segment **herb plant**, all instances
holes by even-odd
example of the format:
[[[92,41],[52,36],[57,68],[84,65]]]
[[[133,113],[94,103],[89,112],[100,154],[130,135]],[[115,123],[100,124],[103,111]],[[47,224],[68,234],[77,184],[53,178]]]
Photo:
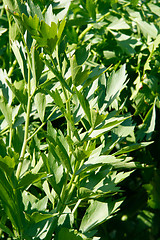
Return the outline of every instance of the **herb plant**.
[[[124,181],[138,169],[145,172],[152,168],[151,163],[134,158],[132,152],[141,149],[141,151],[153,142],[151,138],[155,128],[156,105],[159,109],[159,89],[156,84],[158,80],[151,77],[158,65],[158,50],[160,40],[155,19],[155,25],[145,22],[138,11],[143,9],[148,18],[151,18],[147,7],[157,14],[159,7],[153,3],[138,5],[138,1],[92,1],[88,0],[64,1],[37,1],[3,0],[1,11],[2,26],[0,30],[0,36],[7,41],[2,50],[2,66],[0,70],[0,212],[0,235],[2,239],[51,239],[60,240],[103,239],[100,233],[100,226],[110,218],[116,218],[123,206],[126,196],[121,187]],[[137,115],[143,119],[142,123],[135,124]],[[138,62],[137,66],[132,68],[134,60]],[[157,65],[151,70],[150,66],[156,62]],[[104,14],[103,3],[107,7]],[[133,72],[136,77],[133,83]],[[141,61],[145,58],[145,64]]]

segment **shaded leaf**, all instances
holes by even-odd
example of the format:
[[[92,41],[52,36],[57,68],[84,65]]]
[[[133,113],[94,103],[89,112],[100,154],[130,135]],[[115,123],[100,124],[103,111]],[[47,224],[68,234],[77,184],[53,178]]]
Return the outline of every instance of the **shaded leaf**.
[[[86,239],[86,240],[88,239],[84,236],[85,237],[81,237],[82,234],[78,234],[78,232],[71,229],[65,228],[61,228],[58,234],[58,240],[81,240]]]
[[[156,118],[155,101],[153,105],[150,109],[146,115],[144,120],[143,123],[139,126],[139,130],[137,132],[137,138],[138,140],[142,140],[145,136],[147,141],[148,140],[152,138],[151,137],[153,133],[155,128]]]
[[[82,107],[87,117],[90,124],[91,124],[91,117],[90,106],[88,101],[85,97],[80,91],[76,90],[76,93],[79,100],[80,104]]]

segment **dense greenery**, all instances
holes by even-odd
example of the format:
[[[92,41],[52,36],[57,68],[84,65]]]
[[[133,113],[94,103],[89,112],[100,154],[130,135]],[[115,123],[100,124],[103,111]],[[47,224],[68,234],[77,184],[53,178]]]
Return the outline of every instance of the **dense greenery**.
[[[160,235],[159,225],[160,217],[160,175],[158,153],[160,127],[158,121],[160,114],[160,82],[159,78],[160,70],[160,4],[155,0],[142,1],[138,0],[51,0],[2,0],[0,4],[0,239],[19,239],[90,240],[118,240],[127,239],[134,240],[144,239],[148,240],[153,239],[157,240]]]

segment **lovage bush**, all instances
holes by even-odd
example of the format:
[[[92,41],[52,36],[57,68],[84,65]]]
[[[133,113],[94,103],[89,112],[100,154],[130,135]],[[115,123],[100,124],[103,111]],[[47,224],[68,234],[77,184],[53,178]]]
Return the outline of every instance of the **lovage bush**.
[[[156,238],[159,233],[157,222],[159,210],[159,191],[157,187],[159,183],[159,165],[155,156],[156,146],[153,140],[159,138],[155,131],[156,126],[156,111],[159,115],[159,45],[160,41],[159,28],[159,15],[160,5],[155,1],[107,1],[101,0],[93,1],[89,0],[63,1],[37,1],[3,0],[1,4],[0,51],[0,204],[0,233],[1,239],[53,239],[57,240],[70,239],[129,239]]]

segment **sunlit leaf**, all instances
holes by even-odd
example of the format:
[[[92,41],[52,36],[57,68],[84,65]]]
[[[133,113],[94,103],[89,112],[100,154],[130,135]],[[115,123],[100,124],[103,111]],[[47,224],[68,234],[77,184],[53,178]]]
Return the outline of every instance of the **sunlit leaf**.
[[[87,210],[83,218],[80,226],[80,230],[84,233],[92,229],[102,222],[111,217],[111,216],[118,208],[121,205],[122,201],[120,201],[114,202],[114,201],[110,199],[106,202],[95,201],[91,201],[90,205]]]
[[[38,92],[35,96],[35,103],[38,113],[39,116],[42,122],[43,122],[45,113],[46,103],[46,98],[45,94],[39,92],[39,94]]]
[[[12,128],[12,107],[8,105],[7,101],[6,100],[3,95],[0,95],[0,109],[2,112],[10,128],[11,126]]]

